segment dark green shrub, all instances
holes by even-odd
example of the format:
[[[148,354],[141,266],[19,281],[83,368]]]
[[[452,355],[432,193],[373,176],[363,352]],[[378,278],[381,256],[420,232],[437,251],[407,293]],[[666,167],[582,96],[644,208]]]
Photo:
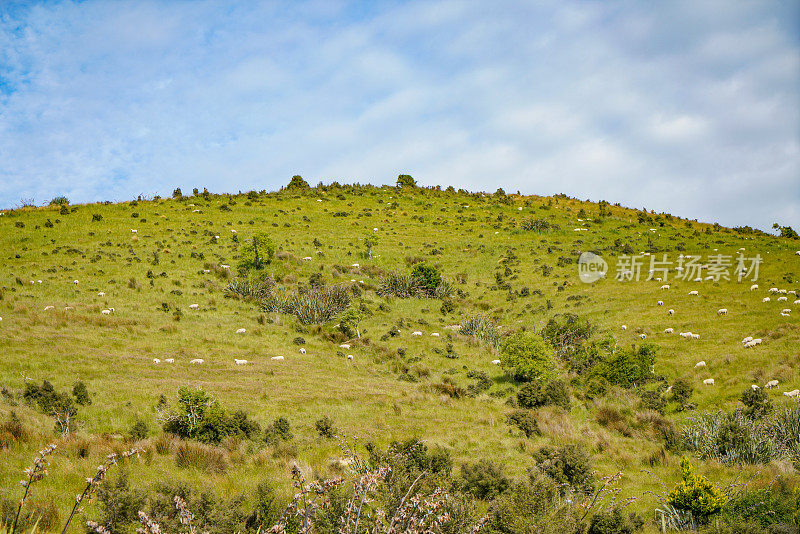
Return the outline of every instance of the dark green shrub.
[[[291,431],[289,421],[284,417],[277,417],[265,430],[264,438],[266,442],[273,445],[283,441],[289,441],[293,438],[293,434]]]
[[[149,428],[147,424],[140,419],[138,419],[131,428],[129,434],[131,441],[138,441],[146,438],[149,432]]]
[[[524,433],[526,437],[541,435],[537,420],[534,417],[529,411],[523,410],[518,410],[508,415],[508,423],[518,428]]]
[[[220,443],[226,436],[235,435],[250,437],[261,430],[256,423],[250,421],[245,413],[240,411],[229,417],[219,403],[203,390],[191,390],[186,387],[181,387],[178,392],[179,410],[168,415],[163,427],[164,431],[172,433],[185,438],[195,439],[207,443]]]
[[[289,191],[296,190],[306,190],[310,189],[309,184],[299,175],[294,175],[289,182],[285,188],[285,189]]]
[[[766,392],[760,388],[756,389],[748,388],[741,395],[740,400],[746,407],[744,411],[745,415],[755,419],[759,419],[768,415],[773,411],[773,405]]]
[[[693,393],[693,387],[690,382],[684,379],[676,379],[672,387],[672,399],[680,405],[685,404],[691,397]]]
[[[800,495],[790,480],[785,477],[778,477],[769,487],[758,489],[745,489],[734,496],[726,503],[721,512],[721,518],[726,521],[753,521],[758,523],[762,529],[774,524],[790,524],[800,518]]]
[[[641,403],[643,408],[655,411],[661,414],[664,414],[666,403],[666,401],[660,393],[656,391],[644,391],[641,395]]]
[[[541,335],[555,350],[561,357],[570,358],[576,353],[581,350],[583,343],[590,338],[594,331],[594,328],[588,320],[582,320],[577,314],[566,313],[550,319],[542,330]]]
[[[90,405],[92,401],[91,400],[88,390],[85,384],[81,381],[78,381],[74,384],[72,392],[76,402],[82,406]]]
[[[557,448],[545,446],[533,453],[533,458],[537,463],[537,467],[545,474],[552,478],[560,487],[561,493],[565,492],[567,486],[584,493],[589,494],[594,490],[594,475],[592,466],[589,456],[582,447],[572,444],[568,444]]]
[[[631,534],[635,531],[642,529],[644,521],[639,515],[634,512],[627,514],[619,507],[614,508],[593,514],[587,534]]]
[[[502,346],[502,351],[501,365],[514,379],[523,381],[548,379],[555,370],[555,364],[551,349],[546,344],[541,337],[524,333],[517,333],[507,339]]]
[[[480,499],[486,500],[490,500],[503,493],[510,487],[511,482],[509,478],[503,473],[502,466],[496,465],[489,460],[484,459],[474,464],[463,464],[461,468],[462,489]]]
[[[261,433],[261,428],[258,422],[249,419],[247,413],[242,410],[238,410],[232,414],[231,419],[236,429],[237,434],[251,440],[257,435]]]
[[[437,289],[442,282],[442,277],[438,270],[434,267],[427,264],[422,263],[414,266],[411,272],[411,276],[426,295],[431,297],[435,295]]]
[[[99,515],[96,521],[112,534],[120,534],[132,531],[131,526],[135,521],[138,525],[138,511],[143,509],[146,501],[146,493],[132,489],[129,485],[127,471],[122,470],[115,481],[106,481],[98,487],[96,498],[97,507]]]
[[[413,188],[416,186],[416,182],[411,175],[404,174],[400,174],[397,179],[396,183],[397,187],[404,188]]]
[[[56,196],[58,197],[54,197],[50,202],[50,205],[55,205],[64,206],[69,205],[69,199],[65,196]]]
[[[618,350],[598,361],[593,367],[590,374],[593,377],[601,377],[610,383],[626,387],[643,384],[653,377],[651,370],[654,364],[656,347],[650,344],[646,344],[639,347],[633,347],[628,350]]]
[[[336,436],[337,430],[334,425],[333,420],[327,415],[320,419],[315,422],[315,427],[318,433],[321,437],[330,439]]]
[[[93,214],[92,217],[92,222],[97,222],[102,221],[103,217],[101,214]]]
[[[253,498],[254,503],[252,513],[247,517],[245,525],[249,532],[257,531],[266,532],[270,527],[276,523],[282,514],[283,508],[280,503],[271,484],[267,482],[261,482],[256,487]]]
[[[275,251],[275,245],[266,233],[256,233],[240,247],[240,251],[241,257],[238,266],[240,270],[257,269],[261,269],[272,261]]]

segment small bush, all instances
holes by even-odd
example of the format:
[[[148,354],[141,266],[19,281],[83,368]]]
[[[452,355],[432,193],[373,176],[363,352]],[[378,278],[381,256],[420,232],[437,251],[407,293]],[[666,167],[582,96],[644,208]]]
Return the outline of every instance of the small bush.
[[[335,437],[337,430],[334,425],[333,420],[327,415],[320,419],[315,422],[315,427],[318,433],[321,437],[330,439]]]
[[[92,217],[92,222],[98,222],[103,220],[103,216],[100,214],[93,214]]]
[[[704,477],[696,475],[693,466],[687,457],[681,459],[681,473],[682,479],[668,495],[668,503],[677,509],[691,512],[692,516],[701,523],[706,523],[709,517],[719,512],[727,499],[725,495]]]
[[[540,337],[524,333],[518,333],[508,338],[503,344],[502,351],[501,366],[515,379],[520,381],[541,380],[549,378],[555,370],[555,364],[552,351]]]
[[[523,410],[518,410],[508,415],[508,423],[516,427],[522,431],[525,436],[529,438],[533,436],[542,435],[537,421],[529,411]]]
[[[74,384],[72,392],[76,402],[82,406],[86,406],[92,403],[88,390],[85,384],[81,381],[78,381]]]
[[[691,397],[693,393],[693,387],[690,382],[684,379],[677,379],[672,386],[672,399],[680,405],[685,404]]]
[[[639,515],[634,512],[625,514],[621,508],[617,506],[607,510],[593,514],[592,516],[587,534],[631,534],[635,531],[642,529],[644,521]]]
[[[422,263],[413,266],[411,273],[411,277],[415,280],[426,296],[434,296],[437,288],[442,282],[442,277],[438,270],[432,266]]]
[[[536,408],[549,405],[557,405],[569,410],[570,403],[569,396],[566,384],[562,380],[558,379],[545,382],[540,380],[533,380],[524,384],[520,389],[517,395],[517,400],[520,407],[527,408]]]
[[[278,417],[265,429],[264,440],[269,444],[276,444],[285,441],[289,441],[293,439],[293,434],[291,431],[289,421],[284,417]]]
[[[261,269],[271,262],[275,253],[275,245],[267,234],[263,233],[258,233],[245,243],[240,249],[241,258],[239,264],[239,269],[244,270],[253,269],[257,270]]]
[[[490,500],[503,493],[510,487],[511,481],[503,472],[502,467],[489,460],[484,459],[474,464],[464,464],[461,468],[462,489],[480,499],[486,500]]]
[[[96,521],[112,534],[129,533],[134,522],[138,523],[138,511],[144,508],[146,497],[145,493],[131,488],[128,481],[128,474],[124,469],[114,481],[106,481],[98,487],[96,500],[99,515]]]
[[[149,426],[143,421],[138,419],[131,428],[129,434],[131,441],[138,441],[146,438],[149,432]]]
[[[747,388],[742,394],[740,398],[741,402],[745,405],[745,415],[751,418],[758,419],[769,415],[773,410],[773,405],[766,392],[762,389]]]
[[[558,448],[544,447],[533,453],[533,457],[539,469],[560,485],[560,490],[563,494],[568,486],[583,493],[590,494],[594,489],[594,474],[590,458],[583,448],[573,444],[568,444]]]
[[[50,205],[66,206],[69,205],[69,199],[65,196],[58,196],[54,198],[50,201]]]

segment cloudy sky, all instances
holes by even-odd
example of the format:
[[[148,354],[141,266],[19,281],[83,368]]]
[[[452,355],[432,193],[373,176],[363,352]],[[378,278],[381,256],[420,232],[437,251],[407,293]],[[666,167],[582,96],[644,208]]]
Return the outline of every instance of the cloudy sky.
[[[299,172],[312,184],[322,181],[393,183],[399,173],[410,173],[422,184],[543,194],[563,193],[583,199],[604,200],[725,224],[769,228],[775,221],[800,227],[800,2],[674,1],[639,2],[451,0],[341,2],[337,0],[268,2],[248,1],[105,1],[21,2],[0,2],[0,207],[15,207],[25,198],[40,204],[61,193],[75,202],[118,200],[200,186],[217,193],[278,188]]]

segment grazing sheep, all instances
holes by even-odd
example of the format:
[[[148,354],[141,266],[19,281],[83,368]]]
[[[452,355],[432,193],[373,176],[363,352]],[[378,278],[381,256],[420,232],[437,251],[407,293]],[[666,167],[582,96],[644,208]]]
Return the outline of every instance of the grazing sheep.
[[[302,347],[299,349],[299,353],[304,354],[306,354],[306,349]]]
[[[113,313],[115,312],[115,309],[112,307],[107,308]]]
[[[623,331],[627,329],[627,325],[621,325],[621,330],[623,330]]]
[[[700,337],[700,335],[699,334],[691,333],[690,334],[691,339],[699,339]]]
[[[241,328],[236,330],[236,334],[242,334],[246,333],[246,329],[245,328]]]
[[[681,335],[679,336],[686,338],[690,338],[691,334],[691,332],[682,332],[678,334]]]
[[[790,313],[792,310],[788,308],[786,308],[782,310],[782,313]]]
[[[104,297],[106,294],[107,293],[100,291],[102,292],[98,292],[97,296],[100,297]]]
[[[728,310],[726,308],[722,308],[717,311],[717,315],[727,315]]]
[[[777,380],[771,380],[767,382],[764,387],[767,388],[773,388],[778,386],[779,385],[779,381]]]
[[[111,311],[109,309],[105,309],[100,312],[104,315],[110,315]]]
[[[284,361],[285,358],[282,356],[274,356],[270,358],[272,359],[270,360],[275,361]]]
[[[355,263],[350,266],[354,268],[358,268],[361,266],[357,263]]]
[[[48,311],[49,310],[54,309],[54,306],[50,305],[44,308],[44,311]]]
[[[800,304],[800,299],[798,299],[794,301],[793,300],[793,304],[797,305]]]
[[[168,358],[164,360],[165,363],[172,364],[175,362],[174,358]]]
[[[788,300],[789,299],[785,296],[782,296],[777,298],[777,302],[784,302]]]
[[[193,359],[188,363],[193,364],[203,364],[205,360],[201,359]]]
[[[64,309],[65,311],[74,310],[74,307],[70,306],[66,306]]]
[[[743,344],[750,342],[754,339],[752,336],[747,336],[749,337],[745,337],[742,341]]]
[[[161,360],[157,358],[153,358],[153,360],[152,360],[154,364],[160,364],[161,362]]]
[[[420,331],[415,331],[410,335],[415,336],[422,336],[422,332]]]
[[[350,344],[342,344],[338,346],[343,349],[349,349],[351,348]]]
[[[783,317],[790,317],[790,313],[782,312],[779,314]]]
[[[431,337],[438,337],[441,335],[437,332],[433,332],[432,334],[431,332]]]
[[[704,361],[699,361],[694,367],[695,369],[699,368],[706,367],[706,362]]]
[[[131,233],[138,233],[138,230],[134,229],[131,229]]]
[[[665,284],[660,287],[661,290],[666,290],[670,289],[670,285],[669,284]]]
[[[230,269],[230,266],[226,264],[220,264],[220,268],[225,269]]]
[[[797,293],[796,290],[790,290],[789,289],[788,294],[795,295],[796,297]],[[38,282],[41,283],[41,281]]]
[[[305,261],[308,261],[312,260],[312,257],[308,256],[301,258]]]
[[[348,354],[347,357],[348,360],[353,360],[354,356],[352,354]]]
[[[784,295],[787,294],[787,290],[785,289],[781,289],[780,288],[779,293]]]
[[[668,311],[668,315],[673,316],[675,312],[674,309],[669,309]]]
[[[496,360],[492,360],[491,363],[491,364],[496,365],[500,365],[501,361],[497,359]]]
[[[762,302],[770,302],[770,297],[764,297],[762,300]]]
[[[665,334],[670,334],[674,333],[674,329],[670,327],[668,329],[667,327],[664,331]]]
[[[199,308],[199,305],[197,304],[190,304],[189,307],[189,309],[195,310]]]
[[[710,378],[703,380],[703,384],[706,385],[714,385],[714,383],[715,383],[713,378]]]
[[[750,291],[756,290],[759,289],[759,285],[758,284],[754,284],[750,286]]]
[[[688,293],[688,295],[693,296],[699,296],[699,292],[697,290],[693,290]]]
[[[237,233],[237,230],[233,229],[230,230],[232,234],[233,232],[234,234]]]
[[[79,279],[78,281],[77,279],[72,282],[76,285],[80,284],[79,283]]]
[[[754,384],[750,385],[751,389],[755,391],[760,389],[760,387],[758,385]]]
[[[784,392],[783,395],[789,397],[796,397],[800,396],[800,390],[796,389],[795,390]]]
[[[235,364],[238,365],[246,365],[248,364],[248,360],[244,359],[234,359]]]
[[[795,254],[799,256],[800,256],[800,250],[797,250]]]
[[[646,338],[646,334],[643,333],[638,336],[643,340]]]
[[[774,287],[773,287],[769,289],[769,293],[777,293],[779,291],[778,288]]]
[[[659,306],[663,306],[664,302],[660,300],[658,302],[657,300],[657,305]]]

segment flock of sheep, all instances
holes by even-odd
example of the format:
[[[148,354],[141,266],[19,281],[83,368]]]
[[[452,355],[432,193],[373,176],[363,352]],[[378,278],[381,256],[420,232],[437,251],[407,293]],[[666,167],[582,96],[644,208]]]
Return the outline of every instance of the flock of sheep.
[[[776,301],[783,302],[788,300],[788,295],[792,295],[797,296],[796,291],[773,287],[769,289],[769,294],[780,294]],[[762,339],[751,336],[747,336],[741,342],[743,347],[747,349],[755,347],[763,343]],[[689,331],[679,333],[680,336],[686,339],[699,339],[700,335]],[[796,389],[782,393],[787,397],[800,398],[800,390]],[[770,380],[763,386],[766,388],[776,388],[779,384],[779,380]],[[781,310],[780,315],[784,317],[790,317],[792,309],[786,308]],[[728,308],[721,308],[717,310],[717,316],[727,316],[728,312]],[[695,364],[695,369],[706,368],[707,366],[706,362],[701,360]],[[702,380],[704,385],[714,385],[715,381],[713,377]],[[699,291],[695,290],[688,291],[688,296],[699,296]],[[664,334],[674,334],[674,329],[669,327],[664,329]],[[753,291],[760,289],[758,284],[752,284],[748,290]],[[662,290],[669,290],[671,285],[665,284],[659,287]],[[770,302],[771,298],[769,296],[762,298],[762,302]],[[674,309],[669,309],[667,313],[672,317],[675,313]],[[658,299],[657,306],[663,306],[664,302]],[[642,339],[646,339],[646,334],[643,333],[638,335]],[[793,301],[795,305],[800,304],[800,298]],[[752,384],[751,389],[759,389],[759,386]],[[621,330],[626,330],[628,325],[621,325]],[[800,255],[799,250],[796,255]]]

